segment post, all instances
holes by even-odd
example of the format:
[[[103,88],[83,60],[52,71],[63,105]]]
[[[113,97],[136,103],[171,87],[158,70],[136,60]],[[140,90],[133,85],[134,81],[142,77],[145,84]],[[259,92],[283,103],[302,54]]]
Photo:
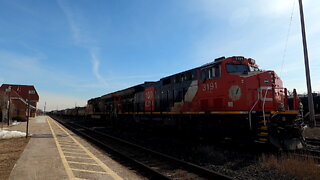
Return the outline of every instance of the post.
[[[30,102],[29,98],[29,94],[28,92],[27,106],[27,120],[26,133],[26,139],[28,136],[28,134],[29,120],[30,113],[29,108]]]
[[[314,126],[316,126],[315,116],[313,98],[311,84],[310,74],[309,65],[308,55],[306,37],[305,28],[304,17],[302,0],[299,0],[300,14],[301,26],[302,36],[304,55],[305,66],[306,78],[308,94],[308,103],[309,113],[309,118],[310,122],[308,123],[313,123]]]
[[[8,127],[10,124],[10,114],[11,100],[11,86],[9,86],[6,90],[7,93],[8,91],[8,110],[7,115],[8,123]]]
[[[27,107],[27,119],[26,134],[26,139],[28,136],[29,123],[30,109],[30,94],[35,94],[35,91],[33,90],[29,90],[28,92]]]

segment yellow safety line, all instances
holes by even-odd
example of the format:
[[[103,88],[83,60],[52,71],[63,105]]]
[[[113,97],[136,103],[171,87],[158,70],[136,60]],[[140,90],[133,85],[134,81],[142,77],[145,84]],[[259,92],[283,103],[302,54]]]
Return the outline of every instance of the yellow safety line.
[[[48,119],[47,120],[47,121],[51,130],[53,136],[58,150],[60,156],[62,160],[62,162],[65,168],[67,174],[69,178],[70,179],[74,179],[75,177],[70,167],[67,162],[66,158],[64,156],[61,148],[59,144],[56,136],[54,131],[53,130],[53,129]]]
[[[123,179],[108,167],[100,160],[96,157],[80,143],[73,137],[71,135],[70,138],[74,140],[74,142],[78,144],[89,156],[97,162],[100,166],[101,167],[110,175],[115,179],[117,180],[121,180]],[[65,129],[60,126],[57,122],[53,121],[57,126],[67,134],[69,134]]]
[[[85,159],[93,159],[91,157],[85,158],[87,157],[75,156],[64,156],[67,158],[72,158]]]
[[[107,172],[99,171],[86,170],[80,169],[76,169],[72,168],[73,172],[74,171],[86,172],[93,173],[105,174],[109,174]]]
[[[81,164],[86,165],[99,166],[98,164],[92,163],[79,162],[73,161],[68,161],[69,165],[70,163],[73,164]]]

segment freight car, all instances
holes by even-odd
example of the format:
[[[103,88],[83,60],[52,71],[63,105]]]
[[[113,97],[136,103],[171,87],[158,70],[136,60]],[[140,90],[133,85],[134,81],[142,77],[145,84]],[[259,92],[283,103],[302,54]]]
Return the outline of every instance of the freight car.
[[[299,94],[298,96],[301,103],[301,109],[303,113],[302,114],[305,118],[307,123],[311,125],[312,127],[314,122],[310,122],[308,117],[309,117],[308,97],[308,95],[304,94],[303,94]],[[320,94],[318,93],[312,93],[313,97],[314,109],[316,116],[317,126],[319,126],[320,118]],[[289,103],[293,101],[292,97],[289,98]]]
[[[252,58],[245,58],[241,56],[235,56],[227,58],[223,57],[216,59],[212,62],[196,68],[165,77],[155,82],[147,82],[122,90],[89,100],[87,106],[87,114],[93,119],[102,119],[114,124],[133,124],[137,123],[144,124],[166,128],[171,127],[184,130],[191,133],[208,135],[214,137],[230,137],[234,139],[248,139],[260,143],[271,143],[275,146],[290,149],[295,149],[303,146],[300,139],[303,124],[299,114],[299,100],[295,94],[290,111],[289,108],[287,90],[283,85],[281,80],[274,71],[267,71],[261,70]]]
[[[315,113],[320,114],[320,94],[316,93],[311,93],[313,94],[313,98],[314,106]],[[301,102],[303,105],[303,109],[305,113],[309,112],[308,105],[308,96],[306,95],[299,95],[299,98]]]

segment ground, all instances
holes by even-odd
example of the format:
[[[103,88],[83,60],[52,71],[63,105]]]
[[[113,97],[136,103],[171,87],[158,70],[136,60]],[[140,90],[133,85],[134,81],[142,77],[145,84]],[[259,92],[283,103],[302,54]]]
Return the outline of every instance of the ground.
[[[303,135],[308,138],[313,138],[320,139],[320,127],[316,127],[312,128],[308,128],[304,131]]]
[[[9,176],[11,171],[13,168],[16,162],[19,158],[24,149],[27,144],[29,140],[29,138],[15,138],[11,139],[8,139],[0,140],[0,179],[4,179],[2,180],[8,179]]]

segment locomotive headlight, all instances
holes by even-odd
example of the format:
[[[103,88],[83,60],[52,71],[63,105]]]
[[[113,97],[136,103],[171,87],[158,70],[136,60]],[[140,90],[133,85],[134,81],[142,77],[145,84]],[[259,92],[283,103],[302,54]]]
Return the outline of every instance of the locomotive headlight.
[[[269,80],[268,79],[264,79],[264,83],[269,83]]]

